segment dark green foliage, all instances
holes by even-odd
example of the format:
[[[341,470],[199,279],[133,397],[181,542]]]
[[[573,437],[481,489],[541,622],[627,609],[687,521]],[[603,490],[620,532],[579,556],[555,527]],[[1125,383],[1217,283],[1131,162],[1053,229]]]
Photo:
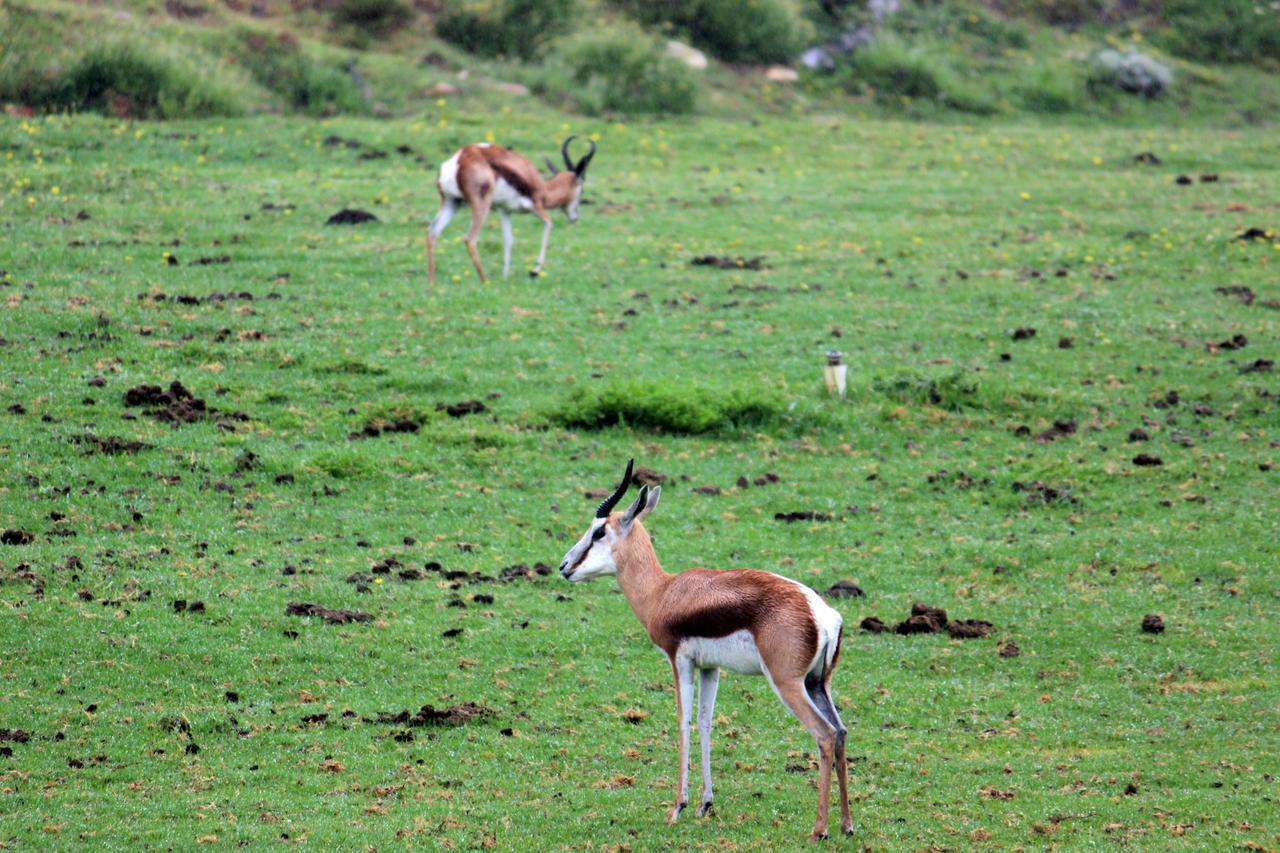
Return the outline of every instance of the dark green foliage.
[[[529,59],[539,54],[548,42],[569,30],[573,25],[579,11],[578,0],[461,0],[449,4],[436,20],[437,35],[473,53],[492,56],[506,56]]]
[[[339,0],[331,9],[331,14],[334,24],[341,27],[348,27],[367,34],[377,36],[385,35],[407,24],[412,16],[412,10],[405,0]]]
[[[751,427],[758,428],[780,424],[786,411],[784,402],[775,393],[762,389],[734,389],[723,391],[680,383],[651,380],[613,380],[589,387],[578,387],[551,412],[551,419],[556,423],[568,427],[595,429],[621,425],[660,432],[680,434],[698,434]]]
[[[1164,17],[1169,29],[1163,40],[1171,51],[1192,59],[1209,62],[1251,63],[1272,69],[1280,68],[1280,10],[1274,4],[1260,3],[1253,0],[1168,0],[1164,7]]]
[[[1006,413],[1022,409],[1024,403],[1034,402],[1036,395],[1023,392],[1003,392],[989,382],[982,382],[976,374],[957,370],[940,376],[925,376],[917,374],[902,374],[873,380],[872,390],[894,402],[910,405],[927,405],[953,412],[965,410]]]
[[[653,26],[664,26],[721,59],[732,62],[766,63],[787,61],[794,57],[800,45],[796,22],[788,7],[780,0],[619,0],[618,5],[639,22]]]
[[[236,115],[241,111],[233,93],[220,88],[194,70],[162,56],[145,53],[131,44],[119,43],[94,47],[80,57],[64,73],[50,77],[33,87],[28,94],[30,106],[56,110],[91,110],[125,117],[148,118],[165,118]]]
[[[341,68],[314,62],[305,55],[294,38],[287,34],[271,34],[255,30],[243,30],[236,35],[242,46],[237,52],[246,71],[265,88],[281,96],[289,108],[313,115],[365,112],[366,105],[348,72]]]
[[[698,83],[692,70],[666,55],[658,44],[641,32],[628,29],[589,36],[566,45],[559,51],[556,67],[534,84],[541,93],[562,98],[583,112],[590,114],[609,112],[628,114],[684,114],[692,112],[696,106]]]
[[[993,95],[981,86],[968,83],[936,56],[940,53],[909,46],[895,38],[886,37],[867,47],[858,50],[844,59],[837,71],[844,86],[851,91],[872,93],[881,101],[892,104],[908,99],[977,114],[991,114],[999,110]]]

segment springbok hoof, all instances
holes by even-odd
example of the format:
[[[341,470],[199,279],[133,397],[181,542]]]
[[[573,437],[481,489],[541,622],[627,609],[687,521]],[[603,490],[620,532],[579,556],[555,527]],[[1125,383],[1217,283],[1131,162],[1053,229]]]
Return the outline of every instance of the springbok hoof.
[[[535,278],[539,277],[543,272],[539,269],[530,269],[529,274],[530,278]]]
[[[811,842],[827,841],[829,835],[824,831],[820,833],[816,830],[811,833],[808,840]]]
[[[677,822],[683,810],[687,803],[682,802],[676,804],[669,814],[669,823],[673,824]]]
[[[848,836],[852,836],[854,833],[854,828],[852,824],[842,826],[841,830],[844,835]]]
[[[713,802],[709,800],[702,803],[699,807],[695,816],[700,818],[714,813]]]

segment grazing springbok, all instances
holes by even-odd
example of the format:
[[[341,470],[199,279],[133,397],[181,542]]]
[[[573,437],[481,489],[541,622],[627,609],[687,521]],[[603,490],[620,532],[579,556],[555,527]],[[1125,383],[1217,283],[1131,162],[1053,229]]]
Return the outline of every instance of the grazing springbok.
[[[642,487],[634,503],[624,512],[611,511],[631,485],[632,461],[628,462],[622,484],[602,503],[585,535],[569,550],[559,568],[562,576],[573,583],[612,573],[632,609],[656,646],[667,655],[674,673],[680,736],[678,790],[669,821],[676,822],[688,800],[689,741],[695,670],[700,674],[698,720],[703,788],[698,817],[710,811],[713,797],[710,768],[710,736],[720,668],[746,674],[763,674],[786,708],[800,720],[816,741],[819,757],[819,802],[811,841],[827,835],[831,772],[834,764],[839,781],[842,831],[853,832],[847,794],[846,733],[831,695],[830,681],[839,657],[843,618],[808,587],[773,573],[749,569],[725,570],[690,569],[674,575],[663,572],[641,519],[657,506],[661,487]]]
[[[591,149],[575,164],[569,157],[569,147],[575,136],[569,136],[560,148],[567,171],[560,172],[546,159],[552,177],[544,179],[529,160],[504,147],[483,143],[466,145],[441,165],[437,184],[441,198],[441,205],[429,228],[428,237],[429,284],[435,282],[435,245],[461,204],[471,208],[471,227],[464,241],[482,284],[486,278],[476,247],[480,231],[492,207],[497,207],[501,216],[503,240],[503,276],[509,275],[511,252],[514,240],[511,219],[512,213],[532,213],[543,221],[544,227],[538,262],[529,274],[534,277],[541,274],[545,262],[548,240],[553,225],[548,210],[564,208],[570,223],[576,223],[587,168],[596,152],[595,141],[588,140]]]

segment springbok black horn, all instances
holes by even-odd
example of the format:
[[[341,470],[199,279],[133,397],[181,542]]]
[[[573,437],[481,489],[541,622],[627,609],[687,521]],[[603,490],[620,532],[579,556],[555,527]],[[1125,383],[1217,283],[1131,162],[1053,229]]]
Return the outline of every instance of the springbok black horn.
[[[590,148],[587,154],[579,161],[574,170],[578,177],[583,176],[596,151],[596,143],[589,139]]]
[[[558,169],[554,164],[549,157],[544,156],[544,160],[549,170],[552,177],[560,173]]]
[[[597,511],[596,518],[607,518],[614,507],[627,491],[632,479],[633,459],[628,461],[625,473],[622,481],[612,495],[602,502]]]
[[[569,149],[570,143],[577,137],[572,135],[563,141],[561,153],[567,170],[575,171],[575,166],[569,155]]]

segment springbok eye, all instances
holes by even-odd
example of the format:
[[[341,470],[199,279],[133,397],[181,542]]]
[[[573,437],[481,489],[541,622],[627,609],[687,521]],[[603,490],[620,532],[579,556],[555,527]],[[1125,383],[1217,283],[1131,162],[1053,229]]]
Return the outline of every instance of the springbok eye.
[[[593,540],[599,540],[604,536],[605,532],[605,526],[602,525],[593,532],[592,537]]]

